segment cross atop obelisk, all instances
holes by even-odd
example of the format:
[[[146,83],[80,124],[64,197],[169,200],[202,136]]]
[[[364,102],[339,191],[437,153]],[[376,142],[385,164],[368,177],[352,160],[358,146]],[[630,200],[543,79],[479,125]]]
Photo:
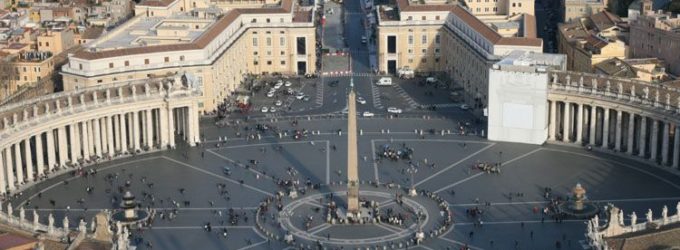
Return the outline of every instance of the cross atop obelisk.
[[[347,175],[348,179],[347,182],[348,184],[347,216],[358,216],[359,212],[359,189],[358,167],[357,144],[357,123],[356,100],[356,94],[354,90],[353,78],[351,78],[350,85],[350,91],[348,97],[348,123],[347,134],[348,138]]]

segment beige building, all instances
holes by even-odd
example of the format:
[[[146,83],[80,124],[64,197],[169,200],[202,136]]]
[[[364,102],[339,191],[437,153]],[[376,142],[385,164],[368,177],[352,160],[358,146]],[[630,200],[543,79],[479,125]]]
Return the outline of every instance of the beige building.
[[[680,17],[674,17],[669,14],[661,13],[655,13],[648,15],[642,15],[630,23],[630,45],[632,57],[639,58],[655,57],[661,59],[666,62],[667,71],[671,74],[678,76],[680,75]]]
[[[408,67],[418,72],[442,72],[464,87],[465,102],[480,114],[487,105],[488,81],[488,68],[513,50],[533,51],[538,53],[542,52],[542,39],[536,38],[535,17],[523,13],[519,18],[508,19],[502,18],[486,23],[476,17],[464,7],[456,4],[421,4],[407,0],[398,0],[395,6],[379,6],[378,11],[378,63],[379,71],[394,74],[400,69]]]
[[[3,84],[0,90],[0,99],[3,99],[15,93],[21,86],[28,85],[35,83],[50,76],[54,70],[54,55],[50,52],[43,52],[32,51],[8,55],[7,53],[3,58],[0,58],[2,67],[0,70],[2,73],[0,80]]]
[[[60,30],[48,30],[42,34],[37,37],[37,50],[42,52],[46,51],[56,55],[63,51],[68,49],[75,45],[74,36],[73,31],[68,29],[64,29]]]
[[[88,44],[85,49],[69,56],[69,63],[62,67],[65,90],[77,89],[136,79],[142,79],[179,73],[189,75],[204,93],[198,105],[202,111],[211,111],[237,88],[246,73],[260,74],[268,73],[299,74],[316,73],[316,68],[314,13],[313,7],[304,8],[296,6],[294,0],[283,0],[278,7],[237,9],[225,10],[219,18],[208,16],[198,17],[183,11],[187,4],[184,0],[177,0],[172,2],[159,2],[155,5],[167,4],[164,8],[149,5],[148,1],[137,6],[137,10],[144,9],[141,13],[137,11],[137,16],[112,31],[107,32],[98,39]],[[187,5],[193,7],[193,2]]]
[[[467,6],[471,13],[477,16],[513,16],[521,14],[525,14],[534,15],[534,0],[464,0],[465,5]]]
[[[561,24],[558,25],[558,49],[559,53],[567,55],[567,66],[568,70],[592,73],[594,65],[611,58],[617,58],[624,59],[628,57],[628,48],[624,39],[627,39],[627,26],[616,16],[607,12],[600,12],[588,18],[580,18],[569,23]]]
[[[563,22],[570,22],[581,18],[590,16],[597,13],[605,10],[608,4],[608,0],[562,0],[563,5],[564,17]]]
[[[669,79],[665,69],[664,63],[662,61],[655,58],[637,59],[628,59],[610,58],[594,65],[594,73],[598,74],[630,79],[633,79],[653,83],[659,83]]]

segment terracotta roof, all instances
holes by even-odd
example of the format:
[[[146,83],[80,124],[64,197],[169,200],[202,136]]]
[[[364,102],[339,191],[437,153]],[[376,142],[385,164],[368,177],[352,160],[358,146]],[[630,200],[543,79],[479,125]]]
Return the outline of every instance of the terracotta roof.
[[[472,28],[475,30],[492,43],[495,44],[500,40],[501,40],[502,36],[495,31],[473,15],[471,13],[460,7],[456,6],[451,12],[458,17]]]
[[[8,249],[32,243],[37,242],[37,240],[20,236],[20,235],[9,233],[3,233],[5,234],[0,234],[0,249]]]
[[[590,20],[597,30],[602,31],[617,25],[617,23],[621,22],[621,18],[609,12],[605,11],[602,11],[589,17]]]
[[[591,46],[595,48],[600,49],[608,45],[608,42],[605,41],[599,38],[594,35],[590,35],[590,36],[584,38],[585,42],[586,40],[586,45]]]
[[[182,44],[156,45],[152,46],[138,47],[98,51],[94,52],[86,49],[76,52],[73,57],[82,59],[91,60],[129,55],[163,52],[169,51],[192,50],[196,50],[204,48],[220,34],[224,30],[242,14],[283,13],[289,13],[292,8],[293,4],[292,0],[282,0],[280,8],[263,8],[241,9],[233,9],[219,19],[212,25],[192,43]]]
[[[626,234],[612,238],[606,239],[608,245],[611,249],[620,250],[647,249],[672,249],[680,244],[680,224],[676,223],[666,226],[665,226],[658,230],[653,230],[649,229],[639,232]]]
[[[311,22],[312,20],[312,10],[309,10],[305,11],[295,11],[294,14],[293,18],[293,22]]]
[[[159,7],[163,7],[168,6],[177,0],[145,0],[135,5],[140,6]]]

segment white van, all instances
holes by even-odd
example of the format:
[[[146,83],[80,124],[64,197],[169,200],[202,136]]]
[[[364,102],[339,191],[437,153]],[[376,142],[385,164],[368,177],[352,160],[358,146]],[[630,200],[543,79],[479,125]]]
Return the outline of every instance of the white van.
[[[414,78],[415,75],[413,70],[407,67],[405,67],[398,70],[398,76],[403,79],[410,79]]]
[[[389,77],[381,77],[376,83],[377,86],[391,86],[392,84],[392,79]]]

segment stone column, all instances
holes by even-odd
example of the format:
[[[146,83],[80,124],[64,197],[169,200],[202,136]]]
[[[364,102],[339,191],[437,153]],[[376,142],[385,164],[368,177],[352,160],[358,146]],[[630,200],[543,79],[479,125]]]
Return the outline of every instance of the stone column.
[[[147,129],[146,110],[141,110],[143,111],[139,111],[141,131],[140,135],[141,139],[141,146],[145,147],[146,146],[148,145],[147,138],[148,131]]]
[[[641,116],[640,123],[639,144],[639,149],[638,156],[645,158],[646,156],[646,150],[647,142],[646,144],[647,130],[647,119],[645,116]]]
[[[59,147],[59,165],[63,167],[64,165],[65,167],[67,162],[68,156],[68,148],[66,131],[66,127],[63,126],[58,128],[57,132]]]
[[[78,162],[78,156],[80,153],[80,142],[78,134],[77,123],[74,123],[69,126],[70,138],[70,146],[71,150],[70,152],[71,154],[70,159],[72,164],[74,164]]]
[[[171,123],[173,118],[168,116],[168,107],[161,107],[158,111],[158,115],[155,120],[154,124],[158,129],[158,137],[159,149],[164,149],[168,146],[169,142],[168,128],[168,124]]]
[[[597,122],[597,107],[591,105],[590,114],[590,121],[589,138],[589,142],[592,146],[596,144],[596,138],[597,126],[596,128]]]
[[[570,142],[571,122],[571,104],[567,102],[564,103],[564,107],[563,132],[563,138],[562,138],[564,142]]]
[[[604,148],[609,148],[609,129],[610,125],[609,118],[609,108],[606,108],[605,106],[604,111],[603,119],[602,146]]]
[[[623,113],[621,110],[617,110],[616,122],[615,126],[615,149],[618,153],[619,152],[621,151],[622,139],[622,117]]]
[[[88,120],[84,123],[87,128],[88,137],[88,143],[89,153],[88,158],[96,154],[95,153],[96,149],[95,150],[94,130],[94,120]]]
[[[662,164],[667,166],[669,163],[669,137],[670,123],[668,122],[664,122],[663,132],[662,143]]]
[[[634,147],[635,125],[635,116],[633,113],[629,113],[628,128],[628,136],[627,141],[628,139],[627,146],[627,153],[631,155],[633,155]]]
[[[24,180],[23,164],[22,160],[20,142],[18,142],[14,144],[15,169],[16,167],[16,178],[18,183],[22,183]]]
[[[94,134],[94,144],[96,155],[97,157],[101,158],[103,153],[102,146],[101,129],[101,125],[100,118],[97,118],[92,121],[93,130]]]
[[[655,162],[658,158],[658,151],[657,153],[658,147],[658,136],[659,124],[658,120],[654,120],[652,126],[651,145],[650,151],[651,154],[650,159]]]
[[[26,178],[28,182],[32,182],[34,179],[34,167],[32,157],[31,145],[30,140],[30,136],[28,139],[24,140],[24,151],[26,170]]]
[[[122,150],[121,135],[121,128],[120,115],[117,114],[112,116],[113,120],[113,122],[115,125],[115,139],[116,137],[115,144],[116,150],[120,151]]]
[[[153,109],[149,109],[144,112],[145,114],[145,129],[144,133],[146,138],[146,144],[145,144],[150,150],[153,146],[153,129],[152,125],[153,125],[152,119]]]
[[[5,181],[5,172],[6,168],[5,167],[5,163],[3,153],[4,155],[4,149],[0,149],[0,193],[5,193],[7,184]]]
[[[44,159],[42,137],[42,133],[38,133],[35,137],[35,143],[36,163],[37,175],[40,176],[44,174]]]
[[[119,124],[120,122],[120,130],[121,136],[120,134],[121,142],[121,148],[122,152],[127,152],[129,148],[128,146],[128,142],[127,125],[126,118],[127,114],[125,113],[120,115]]]
[[[556,101],[551,101],[550,104],[550,121],[549,132],[549,136],[551,140],[556,141],[556,105]]]
[[[583,134],[583,125],[584,109],[584,105],[582,104],[578,104],[578,113],[576,123],[577,121],[577,134],[576,143],[579,144],[582,142]]]
[[[140,113],[137,111],[135,111],[131,113],[132,117],[131,121],[134,134],[132,137],[134,141],[133,146],[134,146],[134,150],[135,152],[139,151],[140,147],[140,140],[141,140],[139,124],[139,117]]]
[[[675,124],[674,142],[673,161],[673,167],[677,169],[678,168],[680,167],[680,126],[677,125],[679,124]]]
[[[107,148],[107,152],[108,156],[113,157],[116,149],[115,150],[113,135],[113,120],[115,116],[108,116],[104,119],[106,119],[106,129],[107,143],[108,147]]]
[[[89,159],[90,155],[90,146],[89,139],[90,135],[88,127],[88,121],[84,121],[80,123],[79,123],[81,131],[81,137],[83,157],[85,159]]]
[[[11,191],[15,189],[15,184],[14,186],[15,179],[15,175],[12,163],[11,146],[9,147],[4,149],[4,154],[5,158],[4,157],[5,162],[5,166],[6,172],[8,189]],[[0,153],[3,153],[1,150]]]
[[[54,131],[53,129],[49,129],[46,133],[46,137],[47,157],[48,161],[47,162],[47,170],[50,171],[53,169],[56,163],[56,157],[54,135]]]
[[[167,112],[168,116],[167,120],[163,120],[160,122],[165,123],[169,124],[168,125],[167,129],[166,134],[168,137],[168,145],[172,147],[176,146],[175,145],[175,136],[174,117],[174,108],[169,107]]]

